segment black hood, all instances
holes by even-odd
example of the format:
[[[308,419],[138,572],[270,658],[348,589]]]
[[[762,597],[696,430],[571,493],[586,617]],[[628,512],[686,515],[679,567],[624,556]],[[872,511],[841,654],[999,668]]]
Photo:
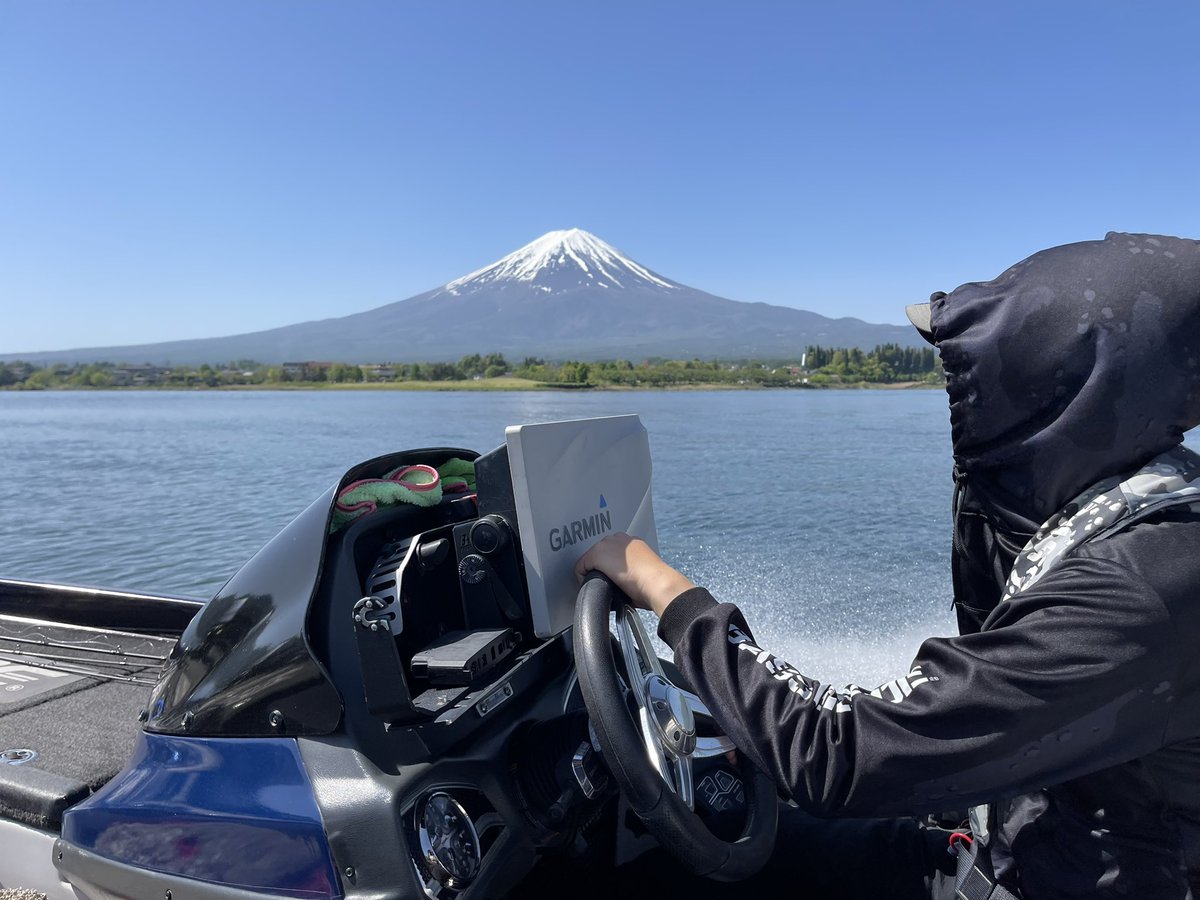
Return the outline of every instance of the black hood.
[[[988,282],[970,283],[931,301],[931,328],[947,377],[955,466],[978,510],[1006,533],[1028,535],[1081,491],[1103,477],[1131,470],[1179,442],[1186,430],[1200,424],[1200,242],[1169,236],[1110,233],[1105,239],[1060,246],[1037,253]]]

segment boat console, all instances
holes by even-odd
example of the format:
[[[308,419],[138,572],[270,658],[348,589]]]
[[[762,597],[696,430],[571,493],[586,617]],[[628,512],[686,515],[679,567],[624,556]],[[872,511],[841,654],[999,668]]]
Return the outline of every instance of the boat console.
[[[509,428],[504,445],[482,456],[460,448],[429,448],[392,454],[357,465],[247,562],[191,620],[178,638],[140,713],[142,728],[124,771],[64,812],[52,855],[60,877],[86,896],[240,896],[450,898],[504,895],[556,860],[609,868],[643,848],[635,834],[680,835],[686,865],[720,878],[741,877],[761,864],[774,827],[774,789],[762,778],[724,762],[730,744],[669,664],[657,659],[637,617],[606,583],[590,581],[581,594],[573,566],[587,547],[612,531],[628,531],[655,542],[648,439],[636,416]],[[338,516],[338,501],[356,486],[385,482],[414,467],[431,472],[463,459],[474,464],[474,489],[443,493],[439,503],[379,503],[360,516]],[[741,836],[715,838],[691,820],[749,806]],[[631,829],[619,809],[631,809],[647,824]],[[713,790],[694,790],[707,776]]]

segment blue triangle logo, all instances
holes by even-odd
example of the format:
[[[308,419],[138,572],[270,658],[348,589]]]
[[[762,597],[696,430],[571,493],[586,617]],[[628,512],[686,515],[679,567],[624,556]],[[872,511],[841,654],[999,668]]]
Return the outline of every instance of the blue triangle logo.
[[[600,496],[599,507],[603,509],[607,507],[607,503],[602,493]]]

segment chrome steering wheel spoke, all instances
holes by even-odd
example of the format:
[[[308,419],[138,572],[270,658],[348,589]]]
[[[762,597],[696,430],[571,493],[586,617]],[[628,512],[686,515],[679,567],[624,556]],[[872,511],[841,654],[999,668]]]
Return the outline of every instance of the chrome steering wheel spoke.
[[[628,682],[637,706],[638,723],[649,760],[664,782],[690,809],[694,807],[694,787],[692,759],[698,744],[691,700],[695,695],[683,691],[670,682],[665,673],[636,610],[628,603],[618,608],[616,614],[617,634]],[[712,755],[720,751],[712,751],[703,755]]]
[[[636,609],[632,605],[625,603],[619,607],[616,614],[617,632],[618,640],[621,646],[627,672],[634,681],[641,685],[646,675],[656,675],[665,678],[661,662],[653,650],[651,643]]]
[[[674,762],[677,791],[681,799],[689,809],[694,809],[695,801],[695,789],[692,759],[690,755],[684,755],[676,758]]]

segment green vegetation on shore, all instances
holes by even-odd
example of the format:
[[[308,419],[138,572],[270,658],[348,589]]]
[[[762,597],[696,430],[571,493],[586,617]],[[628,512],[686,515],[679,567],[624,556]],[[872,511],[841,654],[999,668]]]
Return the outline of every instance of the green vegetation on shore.
[[[312,361],[269,365],[243,360],[220,366],[205,365],[168,367],[103,363],[69,366],[61,364],[39,367],[24,362],[0,363],[0,389],[23,390],[142,388],[177,389],[301,389],[324,388],[358,389],[475,390],[727,388],[791,387],[808,388],[911,384],[941,384],[944,376],[934,349],[882,345],[867,353],[858,349],[809,347],[798,360],[672,360],[548,361],[531,356],[514,365],[498,353],[465,356],[456,363],[441,362],[358,364]]]

